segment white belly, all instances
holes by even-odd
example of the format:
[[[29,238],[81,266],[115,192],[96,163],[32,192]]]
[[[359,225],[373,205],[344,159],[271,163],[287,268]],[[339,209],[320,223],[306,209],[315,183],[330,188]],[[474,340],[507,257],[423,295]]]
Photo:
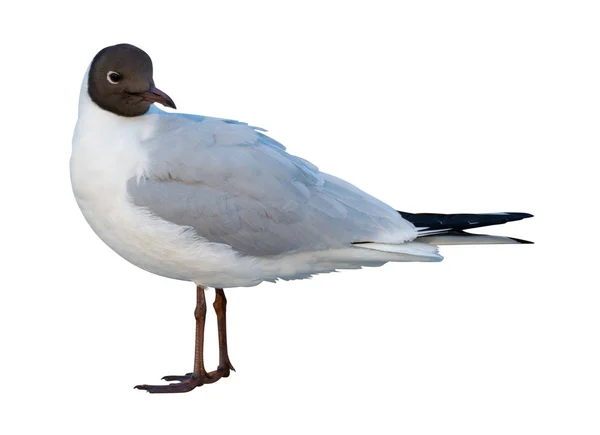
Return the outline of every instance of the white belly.
[[[128,128],[119,128],[124,119],[102,111],[84,123],[81,117],[75,130],[71,160],[71,181],[76,200],[89,225],[108,246],[128,261],[150,272],[170,278],[193,281],[198,284],[214,287],[248,286],[260,283],[261,279],[257,277],[249,258],[239,256],[228,246],[209,243],[188,228],[179,226],[163,220],[136,206],[129,201],[126,189],[127,180],[144,174],[145,151],[139,148],[140,138],[150,127],[144,124],[144,117],[139,117],[138,124],[128,119]],[[120,133],[109,135],[111,131]]]
[[[124,192],[93,192],[87,186],[82,189],[74,183],[74,192],[80,208],[88,223],[99,237],[112,249],[126,260],[147,271],[169,278],[191,281],[197,284],[213,287],[227,287],[256,285],[262,281],[250,265],[248,258],[238,256],[232,249],[224,245],[212,244],[198,237],[192,230],[165,221],[130,203]]]

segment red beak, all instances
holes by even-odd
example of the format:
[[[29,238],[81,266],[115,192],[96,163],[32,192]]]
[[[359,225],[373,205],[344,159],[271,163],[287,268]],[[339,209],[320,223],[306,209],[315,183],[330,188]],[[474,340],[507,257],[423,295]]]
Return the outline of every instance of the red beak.
[[[144,99],[153,103],[159,103],[164,106],[176,109],[176,106],[172,99],[165,93],[157,88],[153,85],[151,85],[150,89],[140,94]]]

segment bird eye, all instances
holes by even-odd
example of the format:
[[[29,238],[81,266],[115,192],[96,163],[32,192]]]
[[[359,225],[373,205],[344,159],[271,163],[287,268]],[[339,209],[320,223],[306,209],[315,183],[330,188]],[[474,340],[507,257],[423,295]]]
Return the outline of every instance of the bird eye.
[[[108,81],[112,84],[116,84],[120,81],[122,77],[121,74],[113,71],[109,71],[106,76]]]

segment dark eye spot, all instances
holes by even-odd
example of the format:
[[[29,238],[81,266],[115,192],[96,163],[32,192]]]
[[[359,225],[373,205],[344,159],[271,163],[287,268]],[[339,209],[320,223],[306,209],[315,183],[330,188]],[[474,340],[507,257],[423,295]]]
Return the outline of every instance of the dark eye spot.
[[[107,80],[112,84],[117,84],[122,78],[121,74],[117,72],[113,71],[109,71],[107,74]]]

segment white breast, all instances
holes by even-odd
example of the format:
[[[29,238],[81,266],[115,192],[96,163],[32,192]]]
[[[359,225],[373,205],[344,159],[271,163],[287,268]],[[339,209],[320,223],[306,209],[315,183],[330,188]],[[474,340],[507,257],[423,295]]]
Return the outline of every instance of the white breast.
[[[247,274],[249,268],[242,264],[234,266],[241,260],[229,247],[207,243],[185,228],[165,221],[132,204],[127,196],[126,183],[132,177],[140,177],[144,172],[147,155],[140,145],[141,139],[152,133],[152,116],[129,118],[121,117],[101,109],[91,101],[86,91],[81,93],[79,118],[75,131],[70,165],[72,186],[78,204],[89,225],[106,244],[128,261],[153,273],[172,278],[192,281],[206,285],[228,283],[240,285],[252,285],[261,281],[255,277],[249,282]]]

